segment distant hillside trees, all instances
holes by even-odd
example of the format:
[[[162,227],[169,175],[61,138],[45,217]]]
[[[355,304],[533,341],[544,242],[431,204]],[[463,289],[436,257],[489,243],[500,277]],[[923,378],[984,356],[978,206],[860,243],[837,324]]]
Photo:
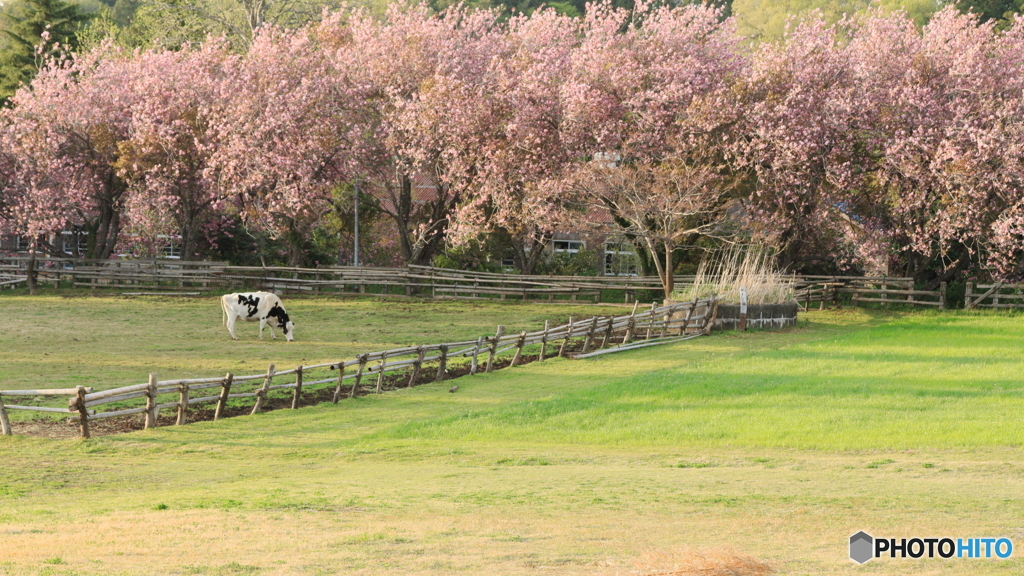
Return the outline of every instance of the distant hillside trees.
[[[12,0],[0,6],[0,100],[7,101],[20,86],[26,84],[34,77],[40,65],[58,53],[77,49],[79,33],[89,17],[80,10],[77,5],[67,3],[61,0]]]

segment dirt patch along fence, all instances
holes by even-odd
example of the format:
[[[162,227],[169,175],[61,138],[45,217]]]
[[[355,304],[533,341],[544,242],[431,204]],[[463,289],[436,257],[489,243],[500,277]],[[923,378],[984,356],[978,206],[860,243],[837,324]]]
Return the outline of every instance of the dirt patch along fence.
[[[627,315],[570,319],[566,324],[532,332],[506,333],[506,327],[499,324],[493,336],[482,336],[474,340],[415,346],[361,354],[352,359],[279,370],[272,363],[264,373],[159,381],[155,373],[144,383],[98,391],[88,387],[34,390],[0,390],[0,434],[13,434],[7,410],[24,410],[62,414],[78,421],[80,436],[91,438],[90,424],[103,419],[134,417],[136,423],[120,426],[120,431],[160,426],[161,411],[174,410],[173,424],[180,425],[199,420],[215,420],[228,416],[258,413],[270,407],[297,407],[375,393],[482,372],[560,356],[579,358],[683,340],[706,334],[712,326],[718,303],[705,299],[640,310],[638,302]],[[67,399],[66,407],[44,405],[62,397]],[[17,404],[6,403],[10,398],[25,398]],[[280,392],[290,393],[290,398],[281,398]]]

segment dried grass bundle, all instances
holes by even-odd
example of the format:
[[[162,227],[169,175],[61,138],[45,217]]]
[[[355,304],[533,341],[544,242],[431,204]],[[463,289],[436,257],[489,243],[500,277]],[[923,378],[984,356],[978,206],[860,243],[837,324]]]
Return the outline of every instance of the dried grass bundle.
[[[740,300],[740,287],[746,287],[749,305],[776,304],[795,302],[795,289],[793,279],[780,273],[776,267],[774,253],[761,247],[732,247],[702,261],[697,270],[694,283],[675,293],[672,299],[679,301],[716,296],[724,304],[738,304]]]

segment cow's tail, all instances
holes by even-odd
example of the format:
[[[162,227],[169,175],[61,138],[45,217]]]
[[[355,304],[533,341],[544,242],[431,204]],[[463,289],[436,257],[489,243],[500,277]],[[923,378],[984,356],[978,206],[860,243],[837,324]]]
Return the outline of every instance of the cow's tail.
[[[222,315],[222,325],[227,327],[228,317],[228,312],[226,298],[228,297],[225,295],[221,297]]]

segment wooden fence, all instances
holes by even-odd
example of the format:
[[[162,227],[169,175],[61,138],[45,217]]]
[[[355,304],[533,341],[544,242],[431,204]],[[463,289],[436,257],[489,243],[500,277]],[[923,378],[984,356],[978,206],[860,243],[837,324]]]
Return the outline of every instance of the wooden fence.
[[[550,276],[476,272],[411,265],[403,268],[341,267],[310,268],[230,266],[223,262],[189,262],[174,260],[76,260],[64,258],[41,258],[39,273],[41,283],[64,281],[80,287],[133,289],[153,288],[164,291],[258,289],[297,293],[368,293],[385,294],[397,291],[407,296],[428,296],[440,299],[450,299],[585,300],[597,303],[609,298],[609,291],[621,292],[623,302],[634,303],[640,291],[652,297],[661,293],[661,283],[657,277],[617,276]],[[853,302],[946,307],[945,283],[936,291],[915,290],[912,277],[814,276],[792,275],[799,300],[806,310],[815,302],[822,309],[829,300],[837,304],[841,294],[851,294]],[[0,285],[24,282],[25,257],[0,258]],[[675,276],[676,286],[682,289],[694,282],[694,276]]]
[[[853,302],[868,302],[881,303],[884,307],[888,304],[900,304],[904,305],[946,307],[946,283],[942,282],[938,291],[915,290],[913,279],[906,277],[864,277],[842,276],[794,276],[794,283],[797,289],[797,301],[801,303],[805,310],[809,309],[812,302],[819,302],[819,308],[823,309],[827,301],[838,303],[840,294],[851,294]]]
[[[579,358],[684,340],[709,333],[718,305],[712,300],[696,300],[639,311],[636,302],[630,314],[611,317],[593,317],[553,327],[546,322],[544,330],[506,334],[504,325],[499,325],[494,335],[460,342],[415,346],[358,355],[353,359],[277,371],[273,363],[265,373],[239,376],[228,373],[222,377],[164,380],[151,373],[146,383],[98,391],[88,387],[34,390],[0,390],[0,430],[5,436],[12,433],[7,410],[22,410],[73,415],[78,419],[82,437],[90,438],[89,423],[98,419],[143,414],[146,428],[156,427],[161,410],[176,410],[176,425],[187,424],[191,407],[202,404],[214,405],[213,420],[223,417],[231,399],[255,399],[249,414],[256,414],[265,407],[272,392],[291,391],[291,409],[299,407],[303,393],[315,388],[333,387],[332,402],[368,391],[380,393],[386,389],[411,386],[424,380],[441,381],[448,379],[454,361],[470,374],[493,371],[511,354],[510,367],[523,362],[526,349],[531,347],[541,361],[558,355]],[[45,406],[41,403],[56,397],[68,397],[68,407]],[[20,404],[6,404],[4,398],[24,398]],[[394,373],[389,381],[384,377],[387,372]]]
[[[976,307],[993,308],[1024,308],[1024,284],[997,283],[993,284],[976,284],[968,282],[966,286],[965,301],[965,309],[971,309]]]

